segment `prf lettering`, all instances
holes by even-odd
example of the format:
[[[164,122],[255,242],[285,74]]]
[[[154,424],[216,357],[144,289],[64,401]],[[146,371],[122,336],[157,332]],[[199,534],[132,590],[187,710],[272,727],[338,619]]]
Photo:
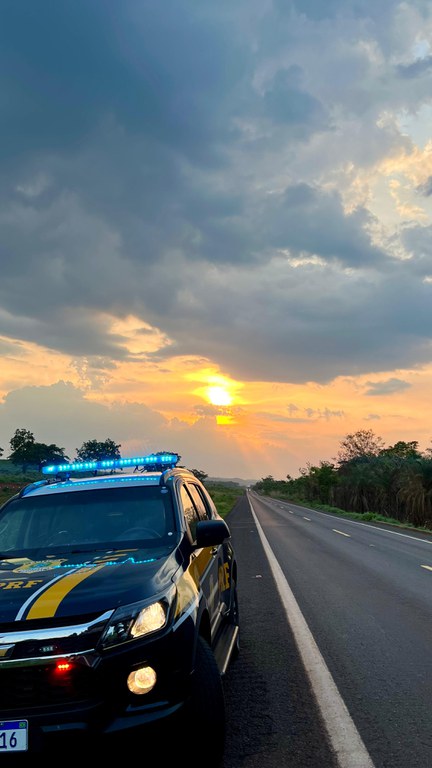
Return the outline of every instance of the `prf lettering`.
[[[43,579],[38,580],[14,581],[0,582],[0,590],[19,589],[25,589],[34,587],[43,582]]]
[[[219,587],[220,591],[224,591],[229,588],[229,562],[224,562],[219,568],[218,573]]]

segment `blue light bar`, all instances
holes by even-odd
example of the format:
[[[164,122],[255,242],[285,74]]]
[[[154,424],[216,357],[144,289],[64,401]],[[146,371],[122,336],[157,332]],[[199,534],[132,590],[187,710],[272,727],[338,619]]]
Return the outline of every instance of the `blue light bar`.
[[[68,474],[72,472],[91,472],[99,470],[108,470],[125,468],[130,467],[141,467],[158,470],[170,468],[175,466],[181,457],[177,454],[150,454],[145,456],[117,459],[110,459],[69,463],[54,465],[47,465],[42,467],[42,473],[47,475]]]

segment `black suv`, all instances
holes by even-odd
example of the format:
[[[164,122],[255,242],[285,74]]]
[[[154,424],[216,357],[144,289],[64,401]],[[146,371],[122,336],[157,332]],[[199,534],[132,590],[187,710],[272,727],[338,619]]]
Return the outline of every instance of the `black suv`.
[[[0,754],[51,752],[55,745],[90,743],[97,746],[121,742],[123,747],[148,745],[148,736],[162,730],[168,744],[172,733],[167,724],[185,717],[213,763],[218,764],[223,755],[225,723],[223,676],[239,649],[239,627],[237,593],[237,564],[227,524],[218,513],[208,491],[192,472],[178,466],[179,454],[156,453],[136,458],[66,464],[42,468],[47,479],[27,486],[0,508]]]

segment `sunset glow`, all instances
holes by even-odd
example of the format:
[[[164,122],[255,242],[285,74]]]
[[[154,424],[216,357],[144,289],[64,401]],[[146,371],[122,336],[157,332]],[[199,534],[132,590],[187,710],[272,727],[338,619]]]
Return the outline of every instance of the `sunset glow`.
[[[346,0],[276,3],[193,4],[185,15],[182,4],[174,0],[171,10],[125,0],[116,8],[115,23],[100,4],[44,5],[37,36],[25,35],[11,5],[1,19],[6,83],[0,211],[2,234],[0,297],[0,446],[7,459],[10,439],[17,428],[32,430],[36,441],[63,446],[71,459],[85,440],[115,439],[125,456],[167,449],[180,453],[183,463],[212,475],[250,479],[295,476],[303,466],[335,458],[341,439],[359,429],[372,429],[389,446],[400,440],[417,441],[422,452],[431,446],[432,334],[432,147],[429,73],[432,47],[432,8],[397,1],[380,6],[369,0],[358,5]]]
[[[232,402],[232,398],[228,391],[222,387],[218,386],[213,386],[208,388],[207,395],[208,393],[209,402],[215,405],[224,406],[229,406]]]

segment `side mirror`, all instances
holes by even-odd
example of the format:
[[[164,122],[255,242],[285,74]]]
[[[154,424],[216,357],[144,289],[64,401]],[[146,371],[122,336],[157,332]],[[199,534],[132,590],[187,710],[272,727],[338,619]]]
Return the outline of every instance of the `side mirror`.
[[[196,537],[197,547],[202,547],[217,546],[223,543],[226,539],[230,538],[230,531],[226,522],[222,519],[218,519],[214,520],[198,521],[196,528]]]

